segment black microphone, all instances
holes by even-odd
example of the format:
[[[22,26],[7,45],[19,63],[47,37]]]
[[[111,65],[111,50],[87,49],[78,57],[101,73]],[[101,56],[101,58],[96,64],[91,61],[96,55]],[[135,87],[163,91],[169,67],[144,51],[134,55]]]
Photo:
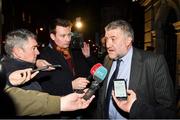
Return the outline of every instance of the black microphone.
[[[83,97],[83,99],[88,100],[90,97],[91,99],[91,97],[96,91],[99,87],[99,85],[105,78],[107,74],[107,69],[106,68],[102,66],[103,65],[99,63],[97,64],[96,64],[92,67],[90,72],[91,72],[92,77],[93,75],[94,82],[93,80],[88,90]]]

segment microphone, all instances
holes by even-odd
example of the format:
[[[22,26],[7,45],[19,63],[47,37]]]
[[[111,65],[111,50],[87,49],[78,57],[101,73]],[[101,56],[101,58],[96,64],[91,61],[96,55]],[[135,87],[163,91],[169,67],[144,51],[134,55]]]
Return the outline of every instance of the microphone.
[[[96,64],[91,68],[90,72],[93,77],[94,81],[93,80],[88,90],[83,97],[83,99],[88,100],[90,97],[91,99],[91,97],[96,91],[99,87],[99,85],[105,78],[107,74],[107,69],[106,68],[101,65],[103,64],[98,63]]]

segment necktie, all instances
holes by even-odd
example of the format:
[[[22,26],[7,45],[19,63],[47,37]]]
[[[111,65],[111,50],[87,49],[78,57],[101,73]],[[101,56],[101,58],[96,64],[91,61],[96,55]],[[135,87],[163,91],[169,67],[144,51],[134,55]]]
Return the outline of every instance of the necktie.
[[[105,115],[109,115],[109,111],[108,113],[109,109],[109,104],[110,100],[113,87],[113,82],[117,77],[120,65],[120,62],[123,60],[119,59],[121,60],[118,59],[117,61],[116,68],[109,82],[107,93],[106,98],[106,104],[104,105],[108,106],[106,108],[106,112],[107,114]]]

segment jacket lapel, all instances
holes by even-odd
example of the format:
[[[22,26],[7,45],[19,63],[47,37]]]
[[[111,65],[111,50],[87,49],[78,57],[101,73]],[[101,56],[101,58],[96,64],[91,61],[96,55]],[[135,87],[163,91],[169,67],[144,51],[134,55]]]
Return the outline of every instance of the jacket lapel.
[[[131,67],[130,78],[129,85],[129,89],[131,89],[135,90],[138,86],[139,80],[140,80],[140,76],[142,72],[142,56],[139,51],[135,48],[133,48],[133,53]]]
[[[108,70],[108,72],[105,79],[103,83],[103,84],[102,88],[103,86],[102,91],[103,92],[102,95],[103,95],[102,100],[104,100],[106,95],[106,91],[108,78],[110,71],[110,69],[112,65],[112,61],[107,55],[106,58],[104,59],[106,59],[104,63],[104,67]]]

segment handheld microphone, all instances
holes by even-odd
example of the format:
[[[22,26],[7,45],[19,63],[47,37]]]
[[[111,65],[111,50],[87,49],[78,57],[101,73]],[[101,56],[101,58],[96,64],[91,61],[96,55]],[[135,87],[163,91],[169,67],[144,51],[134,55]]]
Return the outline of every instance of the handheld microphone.
[[[107,69],[106,68],[101,65],[103,64],[98,63],[96,64],[91,68],[90,72],[93,77],[94,81],[91,83],[90,87],[83,97],[83,99],[88,100],[90,97],[91,99],[91,97],[99,87],[99,85],[105,78],[107,74]]]

